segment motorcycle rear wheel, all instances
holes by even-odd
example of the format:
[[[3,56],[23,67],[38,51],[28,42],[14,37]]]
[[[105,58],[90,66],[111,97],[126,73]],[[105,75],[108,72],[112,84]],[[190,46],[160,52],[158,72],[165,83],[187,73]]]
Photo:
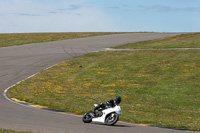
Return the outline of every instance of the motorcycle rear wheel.
[[[82,117],[82,121],[85,123],[89,123],[92,122],[92,118],[93,118],[90,114],[90,112],[87,113],[83,115],[85,116]]]
[[[105,124],[111,126],[109,125],[114,125],[118,120],[119,119],[119,115],[115,113],[112,113],[110,114],[106,117]]]

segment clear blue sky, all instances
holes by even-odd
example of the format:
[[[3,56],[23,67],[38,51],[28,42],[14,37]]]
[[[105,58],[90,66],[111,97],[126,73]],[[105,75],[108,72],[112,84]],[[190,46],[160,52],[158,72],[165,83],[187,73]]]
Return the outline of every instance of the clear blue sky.
[[[12,33],[35,32],[80,32],[117,31],[127,31],[132,32],[136,31],[173,32],[200,32],[200,0],[0,0],[0,33]]]

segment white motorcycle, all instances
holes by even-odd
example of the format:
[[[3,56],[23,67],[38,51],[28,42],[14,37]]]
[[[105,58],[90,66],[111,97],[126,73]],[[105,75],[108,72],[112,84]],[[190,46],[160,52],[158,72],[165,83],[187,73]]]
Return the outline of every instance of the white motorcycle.
[[[114,125],[118,120],[120,115],[122,115],[121,107],[119,105],[115,105],[115,107],[111,107],[103,109],[104,108],[100,108],[99,107],[98,112],[94,113],[93,111],[90,111],[84,114],[84,117],[83,115],[82,119],[84,123],[97,122],[103,123],[107,125]],[[95,104],[94,104],[95,107],[99,105]]]

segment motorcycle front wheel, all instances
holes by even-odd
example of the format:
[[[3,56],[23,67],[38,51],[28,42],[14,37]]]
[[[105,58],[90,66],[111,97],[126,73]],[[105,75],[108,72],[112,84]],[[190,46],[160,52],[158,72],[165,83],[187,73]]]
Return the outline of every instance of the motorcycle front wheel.
[[[117,122],[119,118],[118,114],[114,113],[109,114],[106,118],[105,123],[107,125],[113,125]]]
[[[90,112],[87,113],[83,115],[85,116],[82,117],[82,121],[85,123],[89,123],[92,122],[92,118],[94,117],[92,117]]]

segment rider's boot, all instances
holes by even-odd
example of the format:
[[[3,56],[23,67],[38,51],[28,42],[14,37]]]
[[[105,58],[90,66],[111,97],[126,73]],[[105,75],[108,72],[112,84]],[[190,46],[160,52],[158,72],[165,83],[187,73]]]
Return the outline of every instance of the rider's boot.
[[[96,116],[95,112],[91,111],[90,110],[90,114],[93,118],[94,117]]]

